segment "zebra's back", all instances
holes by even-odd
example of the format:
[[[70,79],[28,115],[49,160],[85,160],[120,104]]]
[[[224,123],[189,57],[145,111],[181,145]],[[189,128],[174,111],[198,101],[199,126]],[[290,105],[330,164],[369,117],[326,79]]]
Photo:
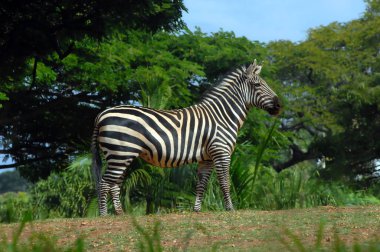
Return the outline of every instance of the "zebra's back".
[[[116,163],[122,164],[138,156],[151,164],[162,167],[176,167],[183,164],[201,161],[210,159],[208,155],[208,144],[215,135],[215,129],[213,121],[205,110],[196,105],[188,108],[176,110],[157,110],[143,107],[125,106],[119,106],[104,111],[97,117],[96,124],[98,128],[98,140],[100,147],[104,153],[109,164]]]

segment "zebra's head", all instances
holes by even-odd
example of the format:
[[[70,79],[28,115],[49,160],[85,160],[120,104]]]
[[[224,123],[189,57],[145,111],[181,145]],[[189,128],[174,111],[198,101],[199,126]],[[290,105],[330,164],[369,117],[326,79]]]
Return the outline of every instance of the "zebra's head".
[[[249,106],[255,106],[263,109],[267,111],[272,115],[276,115],[280,113],[281,106],[277,95],[259,75],[263,66],[257,64],[255,59],[254,62],[247,67],[245,71],[245,74],[247,78],[248,90],[247,102]]]

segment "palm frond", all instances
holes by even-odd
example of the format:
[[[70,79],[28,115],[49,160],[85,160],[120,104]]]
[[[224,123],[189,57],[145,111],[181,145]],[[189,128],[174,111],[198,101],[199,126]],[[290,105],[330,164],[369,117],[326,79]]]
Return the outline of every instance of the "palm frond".
[[[92,159],[91,160],[91,155],[90,153],[86,153],[76,157],[69,165],[66,169],[70,172],[74,172],[82,176],[84,176],[84,178],[89,179],[91,178],[91,170],[90,170]]]

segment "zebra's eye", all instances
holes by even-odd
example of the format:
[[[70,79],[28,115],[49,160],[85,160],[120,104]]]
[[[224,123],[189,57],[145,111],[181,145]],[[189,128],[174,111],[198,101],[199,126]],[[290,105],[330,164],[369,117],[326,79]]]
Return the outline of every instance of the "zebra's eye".
[[[254,83],[254,87],[260,87],[260,83]]]

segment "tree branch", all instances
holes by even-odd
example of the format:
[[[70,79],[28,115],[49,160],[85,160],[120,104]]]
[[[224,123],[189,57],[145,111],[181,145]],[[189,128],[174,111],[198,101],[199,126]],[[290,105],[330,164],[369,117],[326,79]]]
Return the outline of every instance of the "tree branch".
[[[307,77],[311,84],[314,84],[314,81],[312,77],[313,75],[313,68],[310,67],[308,70],[308,72]]]
[[[29,90],[30,92],[35,85],[36,78],[37,66],[38,62],[38,58],[36,55],[34,58],[34,63],[32,73],[32,80]]]
[[[64,156],[64,154],[57,154],[55,155],[49,155],[36,158],[32,159],[30,159],[26,160],[11,164],[0,165],[0,170],[3,169],[16,168],[20,166],[32,163],[38,161],[50,159],[55,158],[62,156]]]
[[[66,51],[62,52],[60,56],[59,54],[59,58],[62,60],[68,56],[73,50],[74,46],[74,44],[75,43],[71,42]]]
[[[6,165],[0,165],[0,170],[3,169],[15,168],[20,165],[14,164],[8,164]]]
[[[63,51],[59,43],[58,39],[55,36],[50,38],[51,42],[52,43],[54,48],[58,55],[60,60],[62,60],[68,56],[73,50],[74,46],[74,42],[71,42],[68,47],[66,51]]]
[[[277,172],[279,172],[296,164],[303,161],[313,159],[318,157],[318,155],[314,150],[310,150],[310,149],[306,152],[302,152],[299,147],[295,144],[294,144],[290,146],[290,147],[292,151],[292,158],[287,161],[283,163],[278,164],[274,164],[273,167]]]
[[[0,165],[0,170],[3,169],[16,168],[23,165],[35,162],[36,161],[45,160],[43,159],[47,159],[50,157],[42,157],[44,158],[39,158],[28,160],[23,161],[16,163],[10,164]]]

